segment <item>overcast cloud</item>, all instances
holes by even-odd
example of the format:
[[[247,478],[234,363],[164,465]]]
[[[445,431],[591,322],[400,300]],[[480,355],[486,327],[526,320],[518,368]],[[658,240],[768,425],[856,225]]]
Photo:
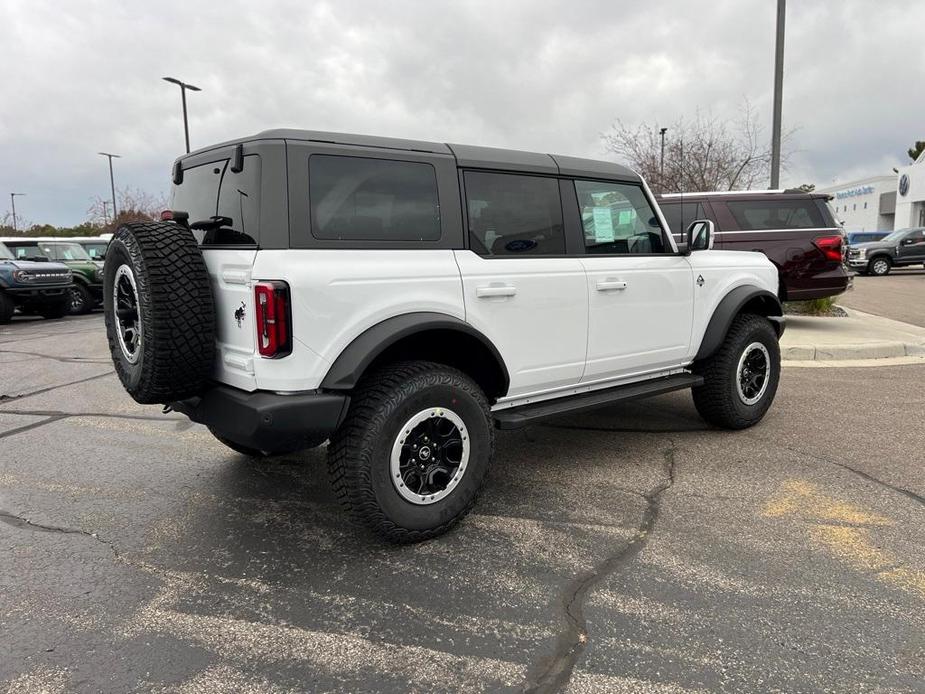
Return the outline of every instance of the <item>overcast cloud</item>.
[[[700,108],[721,116],[734,116],[746,97],[759,112],[769,135],[775,0],[639,0],[341,1],[91,1],[0,0],[0,65],[4,66],[0,131],[0,210],[9,209],[9,191],[26,192],[16,210],[33,222],[73,224],[83,221],[93,195],[108,195],[108,170],[100,149],[124,155],[116,164],[117,185],[166,193],[170,163],[184,148],[178,88],[160,80],[170,74],[204,88],[189,98],[191,140],[194,148],[273,127],[296,127],[470,143],[597,157],[605,156],[599,137],[615,120],[671,122]],[[784,109],[784,128],[797,128],[789,170],[781,176],[784,185],[819,184],[884,173],[906,160],[905,151],[915,139],[925,139],[925,49],[919,33],[925,22],[925,3],[905,0],[789,0]]]

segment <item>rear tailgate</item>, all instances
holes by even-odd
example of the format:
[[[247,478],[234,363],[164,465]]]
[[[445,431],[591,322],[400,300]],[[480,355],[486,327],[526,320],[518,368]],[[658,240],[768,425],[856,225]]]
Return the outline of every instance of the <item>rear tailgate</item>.
[[[192,155],[182,160],[182,175],[171,191],[170,210],[187,212],[207,266],[212,287],[216,328],[216,356],[213,378],[219,382],[249,391],[257,389],[254,367],[256,336],[254,324],[254,302],[251,277],[259,240],[261,160],[258,155],[246,154],[242,171],[233,171],[230,162],[234,154],[233,148],[227,147]],[[225,218],[224,222],[208,226],[209,219],[219,215]]]

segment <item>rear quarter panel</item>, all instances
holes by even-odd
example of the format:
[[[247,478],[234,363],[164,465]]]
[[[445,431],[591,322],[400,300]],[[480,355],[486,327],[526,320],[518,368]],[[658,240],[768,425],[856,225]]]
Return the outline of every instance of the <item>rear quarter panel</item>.
[[[386,319],[411,312],[432,311],[464,320],[465,314],[460,274],[452,250],[357,250],[294,249],[282,251],[259,251],[253,269],[253,280],[284,280],[289,284],[292,298],[293,354],[279,360],[255,358],[254,362],[257,385],[259,389],[293,391],[317,388],[335,359],[351,341],[367,329]]]

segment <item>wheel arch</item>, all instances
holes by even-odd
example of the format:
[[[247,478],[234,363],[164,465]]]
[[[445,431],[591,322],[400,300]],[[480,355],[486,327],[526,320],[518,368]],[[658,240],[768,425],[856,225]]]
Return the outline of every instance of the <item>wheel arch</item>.
[[[784,333],[783,309],[780,299],[771,292],[752,285],[735,287],[719,302],[710,319],[694,360],[698,361],[707,358],[716,352],[722,344],[735,317],[744,312],[766,316],[771,320],[779,337]]]
[[[486,336],[464,321],[449,315],[433,312],[414,312],[389,318],[367,329],[353,340],[334,361],[321,383],[322,390],[347,391],[354,389],[364,374],[384,363],[405,360],[427,360],[445,364],[459,369],[473,378],[492,401],[508,393],[509,374],[499,351]]]

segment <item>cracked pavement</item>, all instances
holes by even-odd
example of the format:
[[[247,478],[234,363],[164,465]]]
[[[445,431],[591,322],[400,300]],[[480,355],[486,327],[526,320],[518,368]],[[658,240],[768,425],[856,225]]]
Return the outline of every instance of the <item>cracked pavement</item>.
[[[101,315],[54,321],[18,320],[0,329],[0,692],[565,691],[569,692],[726,691],[920,691],[925,674],[925,390],[925,367],[913,365],[846,369],[785,368],[776,403],[762,425],[744,432],[713,431],[699,420],[686,392],[559,419],[518,432],[499,432],[496,459],[485,494],[470,517],[444,538],[411,547],[387,547],[346,522],[327,484],[323,449],[261,462],[249,462],[179,415],[137,405],[122,391],[108,361]]]

